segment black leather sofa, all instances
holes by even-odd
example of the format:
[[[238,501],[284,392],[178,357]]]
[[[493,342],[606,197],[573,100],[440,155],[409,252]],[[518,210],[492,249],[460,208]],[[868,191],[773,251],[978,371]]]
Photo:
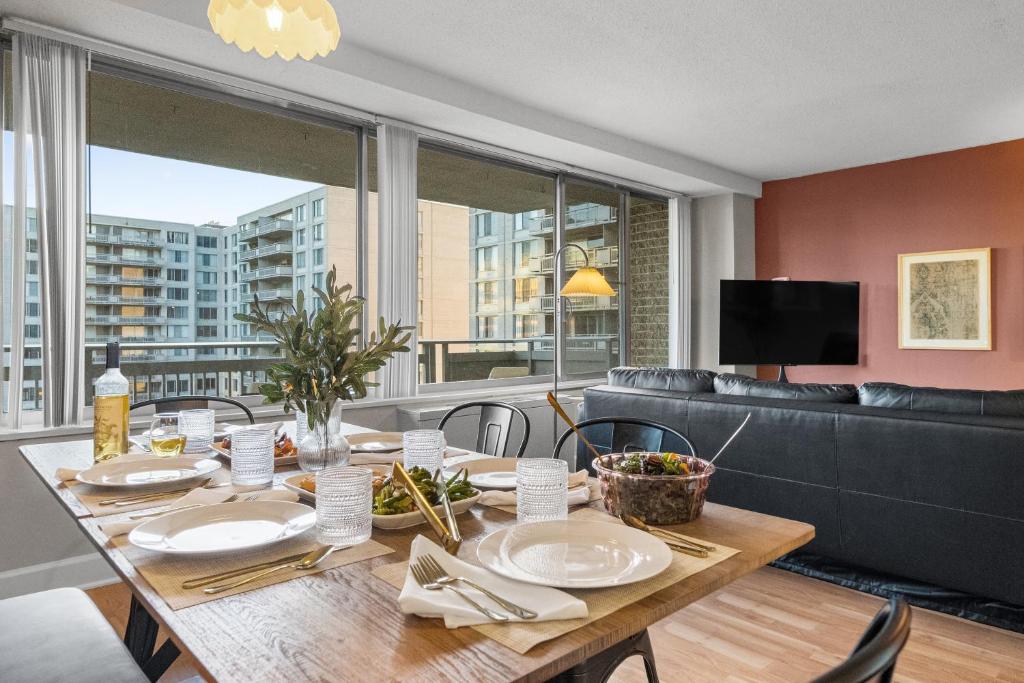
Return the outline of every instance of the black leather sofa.
[[[1024,392],[947,390],[878,383],[851,385],[784,384],[710,372],[643,368],[616,368],[609,373],[608,384],[585,389],[584,417],[626,416],[647,418],[670,425],[692,438],[700,454],[710,457],[750,412],[751,422],[719,460],[709,491],[711,501],[812,523],[817,536],[804,550],[845,563],[1024,606]]]

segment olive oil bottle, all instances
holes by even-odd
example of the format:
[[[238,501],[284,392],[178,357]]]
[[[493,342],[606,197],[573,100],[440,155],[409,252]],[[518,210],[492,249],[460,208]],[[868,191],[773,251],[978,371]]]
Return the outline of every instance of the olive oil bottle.
[[[118,342],[109,342],[106,348],[106,372],[96,381],[93,406],[94,410],[94,462],[100,462],[111,459],[128,451],[129,417],[129,383],[120,370],[120,348]]]

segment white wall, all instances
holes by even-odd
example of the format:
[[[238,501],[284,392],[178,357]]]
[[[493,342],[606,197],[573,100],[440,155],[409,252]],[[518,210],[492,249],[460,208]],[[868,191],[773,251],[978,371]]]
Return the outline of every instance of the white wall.
[[[692,321],[693,367],[713,370],[717,372],[734,372],[756,376],[755,366],[720,365],[718,361],[719,309],[719,282],[724,279],[753,279],[755,275],[754,203],[753,197],[729,193],[694,199],[692,203],[692,244],[693,252]]]

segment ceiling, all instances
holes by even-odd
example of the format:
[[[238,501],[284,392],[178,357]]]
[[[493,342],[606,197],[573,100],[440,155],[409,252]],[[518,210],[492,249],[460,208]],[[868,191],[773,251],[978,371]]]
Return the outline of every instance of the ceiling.
[[[414,93],[422,100],[449,98],[453,105],[527,128],[533,120],[551,137],[608,148],[636,163],[683,170],[716,186],[736,188],[740,179],[766,180],[790,177],[1024,137],[1024,3],[1019,0],[913,0],[866,2],[847,0],[639,0],[602,3],[584,0],[417,0],[333,1],[342,25],[342,48],[318,65]],[[109,0],[114,3],[198,29],[206,29],[205,0]],[[385,97],[374,111],[393,116]],[[228,61],[233,47],[216,45]],[[485,139],[488,128],[481,123],[475,135]],[[280,70],[280,65],[260,63],[265,70]]]

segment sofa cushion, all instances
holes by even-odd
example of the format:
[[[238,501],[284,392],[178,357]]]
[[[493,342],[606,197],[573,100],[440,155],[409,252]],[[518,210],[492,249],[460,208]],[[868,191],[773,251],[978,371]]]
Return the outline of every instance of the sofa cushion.
[[[1013,417],[1024,417],[1024,390],[1008,391],[990,391],[959,389],[945,389],[930,387],[917,387],[892,383],[870,382],[862,385],[858,390],[859,401],[861,405],[877,407],[974,415],[983,415]]]
[[[756,380],[747,376],[731,374],[719,374],[714,379],[715,393],[764,398],[776,398],[829,403],[857,403],[857,390],[854,385],[844,384],[793,383]]]
[[[618,367],[611,369],[608,373],[608,385],[613,386],[641,389],[650,389],[676,391],[691,393],[707,393],[714,392],[714,379],[717,373],[707,370],[691,370],[666,368]]]

